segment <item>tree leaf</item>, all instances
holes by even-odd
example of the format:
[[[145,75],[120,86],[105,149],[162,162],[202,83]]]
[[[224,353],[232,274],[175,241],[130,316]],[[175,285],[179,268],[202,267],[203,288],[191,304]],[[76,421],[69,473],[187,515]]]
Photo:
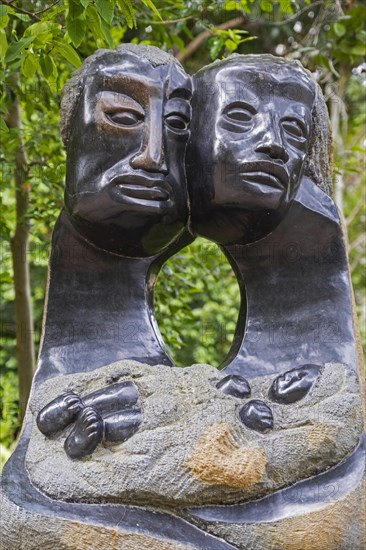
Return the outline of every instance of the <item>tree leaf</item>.
[[[9,21],[9,18],[7,14],[7,6],[3,5],[0,5],[0,26],[1,28],[5,28],[7,25]]]
[[[85,9],[85,7],[83,3],[76,0],[68,0],[68,16],[66,16],[72,20],[76,19],[84,13]]]
[[[78,68],[81,64],[81,61],[78,54],[77,53],[71,45],[63,41],[55,40],[53,42],[55,46],[56,51],[68,61],[73,65]]]
[[[45,54],[40,57],[40,65],[42,72],[44,76],[47,80],[52,75],[53,69],[53,65],[50,56],[46,54]]]
[[[18,42],[11,43],[6,53],[5,60],[8,63],[14,60],[21,54],[22,50],[29,46],[33,41],[34,40],[34,36],[30,36],[32,37],[21,38]]]
[[[286,14],[290,14],[294,13],[293,8],[293,7],[290,0],[280,0],[280,7],[283,13]]]
[[[122,14],[125,18],[127,23],[127,26],[131,29],[137,26],[135,12],[135,10],[130,0],[117,0],[117,3],[121,10]]]
[[[241,3],[237,1],[231,0],[227,2],[225,2],[224,9],[227,11],[239,11],[241,7]]]
[[[105,20],[102,19],[101,22],[101,29],[104,36],[110,48],[113,49],[114,47],[114,42],[112,36],[111,37],[110,27]]]
[[[341,37],[345,35],[346,33],[346,29],[344,25],[342,23],[336,22],[333,27],[336,35],[339,37]]]
[[[72,19],[66,19],[67,27],[67,31],[70,37],[73,44],[76,48],[80,45],[83,40],[85,36],[86,27],[86,23],[84,19],[79,18],[70,20]]]
[[[25,31],[23,37],[32,36],[37,36],[41,34],[50,33],[55,36],[59,33],[62,28],[61,25],[50,21],[44,22],[38,22],[28,27]]]
[[[101,26],[102,21],[96,8],[92,5],[89,5],[86,11],[86,20],[89,28],[93,34],[95,39],[100,39],[104,41],[104,37]]]
[[[36,48],[40,47],[40,48],[44,49],[44,46],[52,40],[52,33],[48,32],[44,32],[46,33],[41,33],[34,37],[34,47]]]
[[[225,46],[231,51],[235,51],[236,50],[238,45],[232,40],[231,39],[227,39],[225,42]]]
[[[2,117],[0,117],[0,131],[1,133],[4,132],[8,133],[9,131],[9,129]]]
[[[159,11],[156,7],[152,0],[142,0],[144,5],[145,5],[150,8],[161,21],[163,21],[163,19]]]
[[[273,9],[273,5],[270,1],[266,0],[262,0],[260,3],[260,7],[263,12],[268,13],[272,13]]]
[[[38,68],[38,61],[34,54],[29,53],[24,60],[23,64],[22,69],[23,74],[28,78],[32,78]]]
[[[115,3],[114,0],[95,0],[95,4],[99,13],[101,17],[106,23],[111,24],[114,14],[114,7]]]
[[[0,58],[3,60],[5,57],[8,46],[5,30],[1,28],[0,31]]]
[[[11,10],[10,6],[9,8],[8,6],[8,13],[10,13],[19,19],[25,22],[29,22],[30,21],[30,17],[29,15],[17,12],[15,10]]]

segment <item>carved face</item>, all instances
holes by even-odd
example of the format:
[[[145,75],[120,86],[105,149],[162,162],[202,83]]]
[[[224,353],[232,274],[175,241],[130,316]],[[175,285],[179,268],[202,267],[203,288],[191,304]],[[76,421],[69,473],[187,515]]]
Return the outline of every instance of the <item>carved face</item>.
[[[81,234],[100,248],[127,256],[150,256],[162,250],[182,233],[188,217],[184,162],[185,148],[189,133],[191,84],[189,78],[179,66],[174,63],[154,67],[150,62],[131,53],[118,54],[109,52],[95,61],[78,106],[68,151],[65,203],[67,210]]]
[[[264,70],[258,60],[256,66],[241,61],[241,57],[235,57],[227,62],[199,75],[196,80],[192,134],[192,146],[190,150],[190,185],[193,210],[193,227],[197,226],[197,231],[223,244],[246,242],[262,237],[279,221],[298,187],[308,146],[308,140],[311,128],[311,113],[314,100],[314,92],[298,69],[284,65],[273,66]],[[195,178],[192,166],[204,163],[204,169],[200,172],[201,181]],[[194,205],[200,204],[200,212]]]

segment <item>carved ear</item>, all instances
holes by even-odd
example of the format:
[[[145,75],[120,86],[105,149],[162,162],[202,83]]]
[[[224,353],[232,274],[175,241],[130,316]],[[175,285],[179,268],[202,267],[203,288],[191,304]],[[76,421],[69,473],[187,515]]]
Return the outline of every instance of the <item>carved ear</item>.
[[[310,139],[309,148],[304,168],[304,175],[309,177],[313,182],[317,186],[330,196],[332,196],[333,151],[331,131],[328,112],[324,97],[319,86],[316,84],[316,95],[313,106],[312,113],[312,129]]]

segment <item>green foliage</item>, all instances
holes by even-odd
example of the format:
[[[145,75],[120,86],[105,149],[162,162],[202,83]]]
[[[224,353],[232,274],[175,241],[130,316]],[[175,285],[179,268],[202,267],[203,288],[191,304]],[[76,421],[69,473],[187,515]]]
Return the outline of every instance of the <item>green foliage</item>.
[[[10,447],[19,429],[18,389],[18,380],[16,372],[9,370],[0,378],[0,408],[1,412],[0,421],[0,445],[3,445],[6,449]]]
[[[366,283],[363,233],[366,216],[364,203],[365,181],[362,159],[364,153],[365,89],[363,71],[353,74],[351,70],[362,62],[365,51],[365,32],[362,25],[366,12],[364,2],[313,2],[306,0],[269,2],[256,0],[195,0],[189,3],[182,0],[61,0],[57,2],[38,0],[16,0],[0,4],[0,55],[2,86],[0,97],[2,148],[0,156],[2,175],[2,205],[0,216],[2,271],[0,280],[3,300],[1,305],[2,347],[0,373],[0,461],[18,431],[17,377],[14,354],[15,340],[15,321],[10,242],[15,227],[14,156],[19,140],[19,130],[9,130],[5,122],[9,108],[15,95],[21,99],[23,132],[29,162],[24,185],[32,190],[30,206],[26,218],[31,234],[28,257],[30,264],[35,325],[35,341],[39,341],[47,273],[48,249],[52,228],[62,205],[65,156],[58,132],[60,95],[63,86],[77,66],[97,48],[112,48],[123,42],[153,44],[184,59],[187,70],[192,73],[212,60],[233,53],[270,53],[298,59],[318,76],[331,110],[338,101],[340,119],[334,137],[342,137],[342,145],[336,147],[336,171],[342,174],[345,187],[343,197],[350,241],[350,261],[357,305],[365,342],[366,308],[364,288]],[[183,366],[195,362],[207,362],[217,365],[223,360],[230,346],[240,303],[239,290],[231,268],[217,247],[202,240],[197,240],[165,265],[158,280],[155,297],[160,328],[178,364]]]
[[[177,254],[164,265],[156,286],[155,293],[156,316],[165,341],[170,345],[170,352],[177,365],[186,366],[195,363],[207,363],[217,366],[224,360],[230,348],[234,333],[240,306],[240,293],[237,281],[229,263],[218,246],[203,239],[197,239],[192,244]]]

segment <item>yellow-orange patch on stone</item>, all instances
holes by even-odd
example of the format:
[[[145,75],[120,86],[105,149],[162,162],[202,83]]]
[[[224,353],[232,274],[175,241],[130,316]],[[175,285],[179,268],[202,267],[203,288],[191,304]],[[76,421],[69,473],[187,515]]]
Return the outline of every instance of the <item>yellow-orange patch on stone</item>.
[[[326,444],[328,448],[330,442],[336,442],[337,436],[339,431],[338,427],[332,424],[320,423],[322,422],[316,422],[307,430],[306,434],[306,438],[309,445],[314,448],[322,448]]]
[[[100,550],[98,549],[110,550],[195,550],[191,545],[166,540],[135,533],[128,533],[121,531],[116,527],[115,529],[92,525],[87,525],[76,522],[72,522],[60,531],[60,542],[63,548],[71,550]]]
[[[187,461],[186,466],[194,476],[204,483],[215,485],[220,485],[242,489],[246,489],[260,482],[266,473],[267,457],[264,450],[260,448],[245,448],[240,446],[235,439],[233,429],[230,425],[223,423],[214,423],[201,437],[197,446]]]

